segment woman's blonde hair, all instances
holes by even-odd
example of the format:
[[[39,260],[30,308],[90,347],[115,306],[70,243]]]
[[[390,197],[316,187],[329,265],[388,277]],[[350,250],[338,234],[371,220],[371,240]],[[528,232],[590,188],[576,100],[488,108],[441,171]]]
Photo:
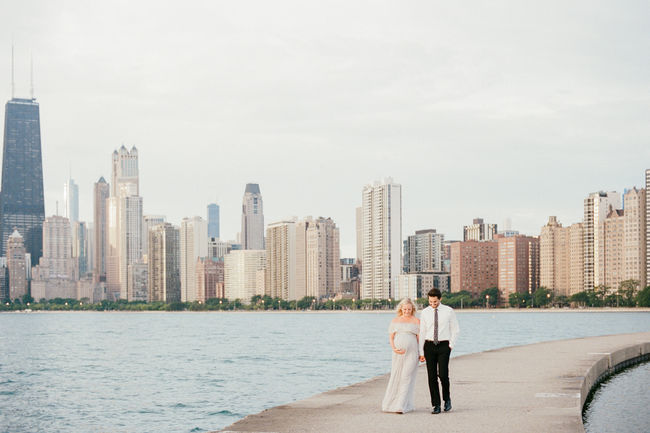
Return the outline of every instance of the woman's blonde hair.
[[[410,304],[412,307],[412,314],[414,317],[416,310],[416,305],[412,302],[410,298],[403,298],[397,306],[396,313],[399,318],[403,315],[402,311],[402,307],[407,304]]]

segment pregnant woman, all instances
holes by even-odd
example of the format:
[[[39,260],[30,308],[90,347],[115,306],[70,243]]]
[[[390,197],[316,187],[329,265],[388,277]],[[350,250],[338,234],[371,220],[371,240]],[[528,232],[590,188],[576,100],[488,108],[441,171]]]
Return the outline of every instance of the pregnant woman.
[[[391,373],[387,389],[382,404],[382,411],[387,412],[405,413],[414,410],[414,389],[419,357],[418,348],[419,321],[415,316],[415,306],[409,298],[404,298],[397,307],[397,317],[392,320],[389,327],[390,343],[393,351]]]

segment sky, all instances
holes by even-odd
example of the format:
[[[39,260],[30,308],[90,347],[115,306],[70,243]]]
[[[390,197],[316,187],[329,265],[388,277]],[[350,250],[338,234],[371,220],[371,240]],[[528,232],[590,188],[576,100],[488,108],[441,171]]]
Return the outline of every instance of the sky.
[[[63,211],[63,185],[70,174],[80,187],[80,219],[92,222],[92,187],[101,175],[110,181],[111,153],[122,145],[138,147],[144,214],[161,214],[177,225],[185,216],[206,216],[206,204],[216,201],[221,205],[221,238],[234,239],[240,229],[242,199],[246,183],[260,183],[266,224],[295,216],[331,217],[340,228],[342,257],[355,257],[355,208],[360,205],[363,186],[390,177],[403,188],[403,238],[417,230],[435,228],[449,239],[462,239],[462,227],[477,217],[534,236],[553,214],[566,226],[582,220],[583,199],[591,192],[644,186],[644,170],[650,168],[650,7],[646,1],[348,1],[112,1],[0,0],[0,98],[11,99],[11,45],[15,51],[15,97],[30,97],[30,56],[34,66],[34,93],[40,104],[46,215]]]

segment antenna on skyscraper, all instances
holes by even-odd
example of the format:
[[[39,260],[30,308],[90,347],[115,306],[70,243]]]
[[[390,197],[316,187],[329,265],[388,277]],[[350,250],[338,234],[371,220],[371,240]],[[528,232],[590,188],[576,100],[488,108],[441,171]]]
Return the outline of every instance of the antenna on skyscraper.
[[[11,93],[12,99],[14,98],[15,90],[14,71],[14,44],[12,39],[11,61],[11,86],[12,88]]]
[[[31,98],[33,101],[34,97],[34,83],[33,64],[33,55],[34,54],[30,53],[30,82]]]

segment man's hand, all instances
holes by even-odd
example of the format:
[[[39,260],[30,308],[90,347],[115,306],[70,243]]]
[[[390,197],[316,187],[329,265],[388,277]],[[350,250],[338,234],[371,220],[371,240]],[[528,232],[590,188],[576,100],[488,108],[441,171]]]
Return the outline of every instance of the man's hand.
[[[425,360],[426,360],[424,356],[420,356],[419,359],[420,362],[425,362]]]

